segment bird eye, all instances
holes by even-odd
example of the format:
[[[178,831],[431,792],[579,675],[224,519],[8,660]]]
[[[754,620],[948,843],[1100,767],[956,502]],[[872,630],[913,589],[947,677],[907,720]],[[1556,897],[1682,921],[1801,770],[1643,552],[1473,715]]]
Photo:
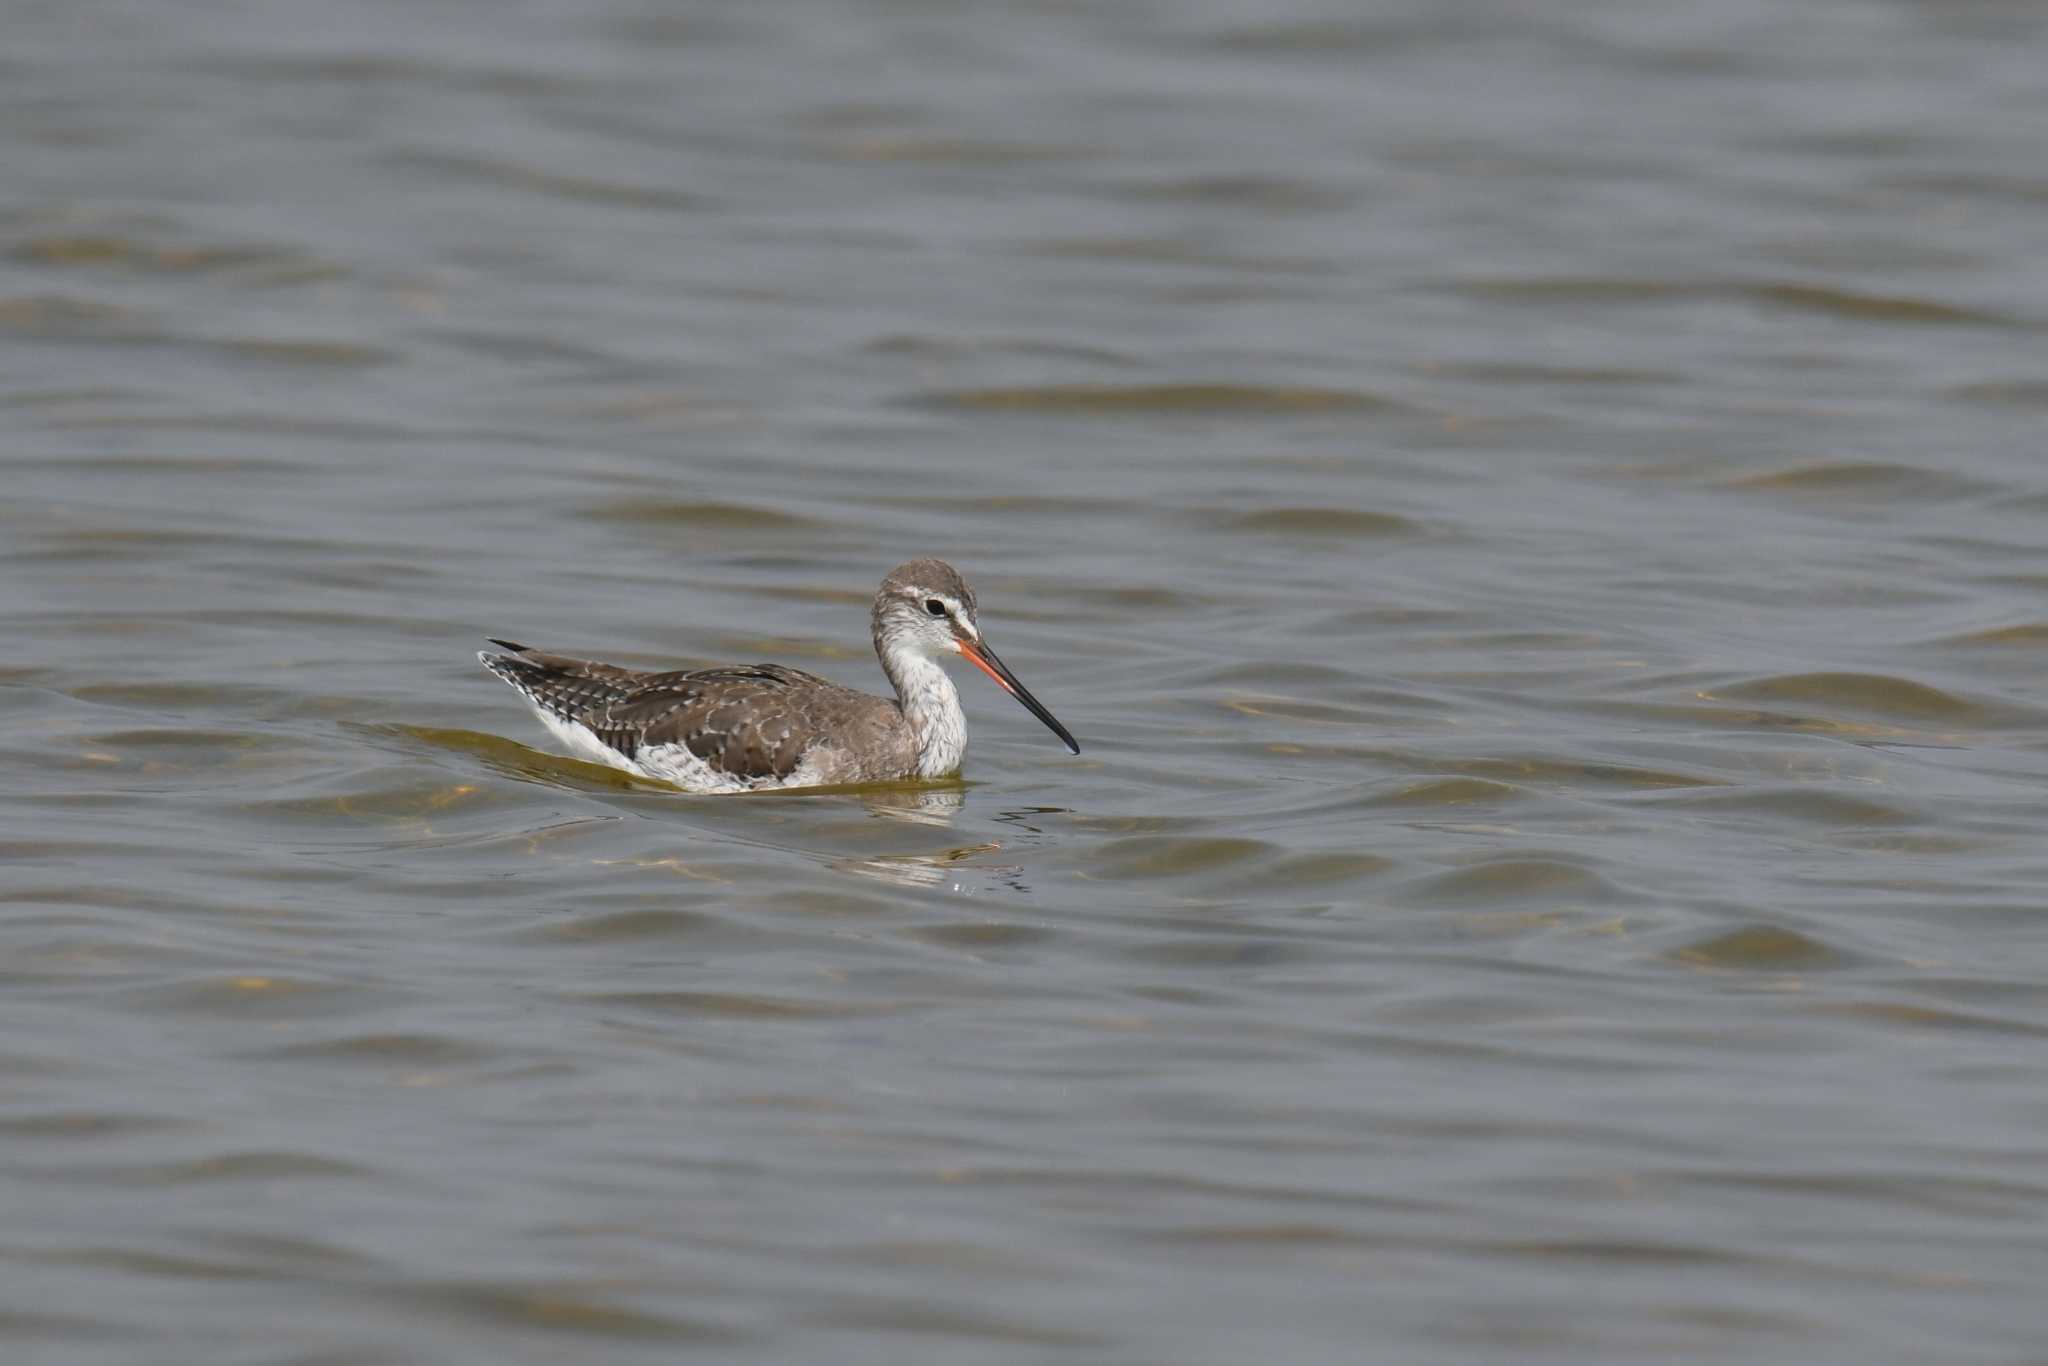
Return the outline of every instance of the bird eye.
[[[943,617],[947,614],[945,605],[940,599],[930,598],[925,601],[924,607],[930,615],[936,617]]]

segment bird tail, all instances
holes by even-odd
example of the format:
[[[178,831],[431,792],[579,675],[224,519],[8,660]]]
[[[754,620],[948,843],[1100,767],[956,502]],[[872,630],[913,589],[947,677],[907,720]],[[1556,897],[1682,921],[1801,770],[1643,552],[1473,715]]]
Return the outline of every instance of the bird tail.
[[[487,670],[531,697],[535,683],[543,671],[525,657],[528,648],[512,641],[495,638],[486,638],[507,652],[479,651],[476,657]]]

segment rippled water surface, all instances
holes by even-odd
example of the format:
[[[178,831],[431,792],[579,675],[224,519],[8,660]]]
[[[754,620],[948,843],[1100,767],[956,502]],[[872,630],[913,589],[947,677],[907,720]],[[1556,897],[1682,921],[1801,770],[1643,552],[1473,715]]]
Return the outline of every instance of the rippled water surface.
[[[2013,3],[1158,5],[852,3],[92,4],[13,6],[0,50],[0,1210],[0,1358],[27,1363],[1087,1362],[2041,1362],[2048,1239],[2048,13]],[[963,783],[806,797],[696,798],[564,758],[472,654],[487,634],[649,665],[776,659],[875,688],[865,604],[883,570],[918,552],[954,559],[977,585],[989,639],[1084,744],[1078,760],[977,676],[962,678],[974,741]]]

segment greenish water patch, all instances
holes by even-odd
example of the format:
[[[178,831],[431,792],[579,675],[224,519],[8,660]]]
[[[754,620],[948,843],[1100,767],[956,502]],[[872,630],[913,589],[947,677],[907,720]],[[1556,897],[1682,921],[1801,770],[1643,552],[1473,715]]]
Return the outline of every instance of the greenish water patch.
[[[1131,880],[1188,877],[1211,873],[1276,852],[1273,846],[1265,841],[1244,838],[1203,836],[1143,836],[1104,842],[1096,848],[1088,864],[1088,876],[1113,880]]]
[[[1418,808],[1502,804],[1524,798],[1527,794],[1510,784],[1482,778],[1452,777],[1401,783],[1392,790],[1376,793],[1363,804],[1377,807]]]
[[[1981,485],[1948,473],[1913,466],[1873,461],[1820,461],[1744,476],[1727,481],[1726,487],[1746,491],[1820,497],[1919,498],[1956,498],[1982,492]]]
[[[614,501],[586,509],[582,515],[595,521],[666,526],[681,529],[705,529],[762,533],[792,533],[815,528],[818,524],[806,517],[764,506],[723,502],[676,501],[647,498]]]
[[[1837,672],[1818,672],[1761,678],[1718,688],[1702,695],[1711,698],[1775,704],[1800,703],[1914,721],[1960,722],[1985,718],[1987,711],[1982,705],[1914,680],[1886,675]]]
[[[1336,507],[1282,507],[1209,515],[1209,523],[1216,531],[1287,537],[1361,538],[1366,539],[1418,536],[1426,529],[1408,517],[1364,509]]]
[[[1734,970],[1804,970],[1839,965],[1844,961],[1842,955],[1825,943],[1797,931],[1773,925],[1750,925],[1709,936],[1668,954],[1673,961],[1689,966]]]

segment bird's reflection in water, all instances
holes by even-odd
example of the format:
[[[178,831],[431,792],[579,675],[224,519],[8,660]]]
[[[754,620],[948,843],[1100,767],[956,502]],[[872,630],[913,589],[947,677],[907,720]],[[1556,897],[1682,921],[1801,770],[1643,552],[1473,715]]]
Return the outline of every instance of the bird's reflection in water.
[[[948,826],[965,805],[965,787],[958,785],[942,786],[894,786],[865,788],[859,794],[869,813],[884,818],[935,826]]]
[[[907,887],[942,888],[969,893],[984,887],[998,887],[1025,894],[1030,891],[1022,865],[981,863],[976,860],[1001,851],[1005,845],[996,840],[925,853],[886,854],[840,860],[833,865],[846,872]],[[960,786],[875,788],[860,794],[870,814],[883,818],[933,826],[950,826],[965,806],[966,789]],[[993,819],[1020,827],[1027,839],[1044,833],[1032,820],[1043,815],[1064,812],[1065,808],[1035,807],[999,813]]]
[[[948,849],[929,854],[889,854],[837,861],[834,866],[840,870],[906,887],[943,888],[970,893],[983,885],[997,885],[1022,893],[1030,890],[1023,880],[1021,866],[982,864],[972,860],[1001,851],[1002,845],[994,841]]]

